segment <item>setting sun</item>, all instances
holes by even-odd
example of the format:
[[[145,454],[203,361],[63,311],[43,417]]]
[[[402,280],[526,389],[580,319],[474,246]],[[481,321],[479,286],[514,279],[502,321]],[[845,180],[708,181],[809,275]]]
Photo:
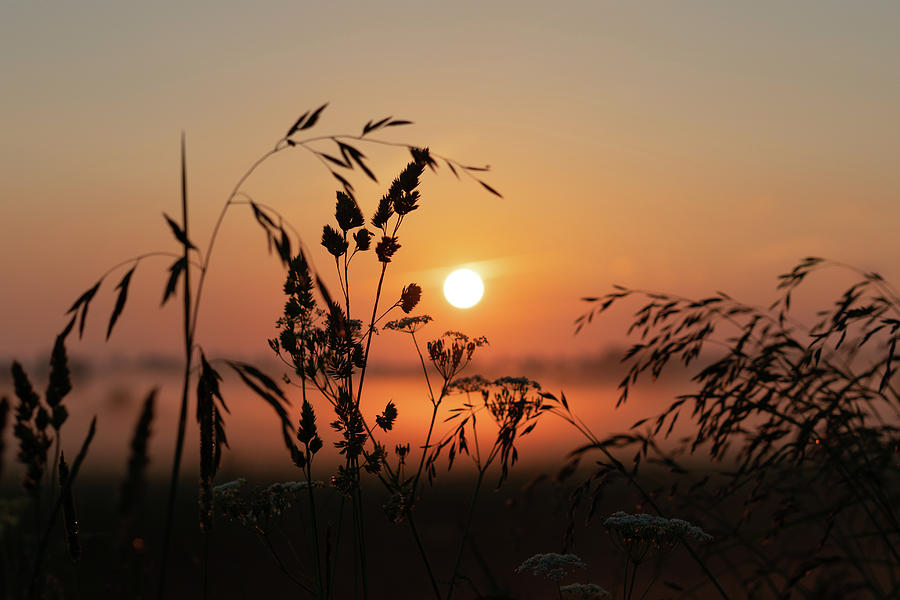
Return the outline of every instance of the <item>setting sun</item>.
[[[444,286],[444,293],[446,298],[450,304],[458,308],[470,308],[480,301],[484,292],[484,285],[480,275],[469,269],[458,269],[453,272],[445,279]]]

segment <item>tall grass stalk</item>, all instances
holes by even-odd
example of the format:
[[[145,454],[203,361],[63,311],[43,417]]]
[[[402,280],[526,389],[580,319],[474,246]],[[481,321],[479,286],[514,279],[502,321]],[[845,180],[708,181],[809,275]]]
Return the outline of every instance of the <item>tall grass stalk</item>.
[[[446,599],[450,600],[452,597],[456,580],[459,574],[459,571],[474,515],[475,509],[482,483],[484,479],[485,470],[479,470],[471,500],[469,504],[468,513],[463,528],[459,548],[457,552],[452,573],[449,581]]]
[[[180,253],[150,252],[135,256],[111,268],[70,307],[72,318],[65,333],[79,320],[79,335],[83,334],[88,308],[105,278],[115,269],[130,266],[117,287],[118,295],[107,327],[107,340],[124,307],[132,274],[143,259],[156,256],[177,256],[170,268],[162,304],[182,290],[180,342],[184,349],[184,369],[174,453],[166,498],[157,597],[167,597],[179,478],[184,454],[190,382],[199,362],[198,404],[202,396],[205,403],[202,420],[198,409],[201,432],[201,501],[208,510],[222,445],[227,445],[221,411],[225,406],[218,389],[219,375],[205,358],[196,337],[201,304],[215,246],[227,212],[233,205],[247,204],[286,268],[296,259],[306,259],[302,250],[295,255],[287,228],[297,232],[275,209],[258,202],[242,188],[263,162],[286,149],[301,148],[317,159],[340,184],[345,210],[349,200],[359,213],[350,181],[341,173],[355,171],[376,180],[355,142],[407,149],[414,159],[391,185],[371,223],[384,234],[374,251],[382,265],[366,331],[352,318],[350,262],[355,252],[369,249],[372,233],[364,229],[354,233],[357,249],[347,254],[348,230],[364,225],[361,212],[353,224],[342,228],[343,252],[333,253],[344,304],[334,303],[321,277],[309,267],[310,293],[317,288],[327,309],[316,316],[326,322],[314,333],[327,336],[342,355],[343,364],[331,370],[307,367],[308,357],[295,360],[306,407],[306,383],[312,383],[333,405],[345,439],[338,444],[347,455],[337,485],[350,501],[350,532],[354,542],[353,554],[363,599],[369,596],[366,520],[360,476],[364,470],[372,473],[390,491],[410,492],[414,502],[425,464],[431,471],[432,441],[437,409],[452,377],[446,376],[440,397],[436,400],[428,382],[434,410],[414,481],[401,481],[387,460],[387,453],[360,411],[372,343],[380,321],[392,310],[400,306],[407,314],[418,301],[421,289],[413,284],[403,290],[403,297],[380,315],[387,265],[400,246],[396,237],[404,216],[417,208],[419,178],[426,167],[435,170],[440,160],[456,177],[466,176],[497,197],[501,195],[480,178],[488,168],[468,166],[425,149],[371,137],[371,133],[411,123],[390,117],[367,122],[360,134],[325,135],[299,139],[303,132],[316,124],[327,104],[301,115],[274,147],[261,155],[236,182],[218,214],[204,252],[192,243],[187,182],[186,138],[182,132],[180,147],[180,223],[164,215],[179,246]],[[325,535],[326,553],[322,556],[311,464],[313,455],[322,443],[316,435],[316,449],[307,440],[302,451],[293,440],[293,427],[287,412],[290,403],[278,385],[255,367],[243,363],[227,362],[240,378],[278,413],[287,449],[296,463],[302,459],[307,488],[307,500],[313,524],[311,534],[314,558],[313,587],[295,580],[322,599],[333,596],[344,501],[332,553],[330,532]],[[209,520],[201,519],[203,538],[203,597],[209,596],[209,540],[212,512],[205,510]],[[436,596],[440,596],[427,555],[409,511],[411,531],[425,563]],[[397,414],[391,403],[375,421],[387,432]],[[261,537],[283,570],[287,571],[267,535]],[[57,418],[64,420],[65,411],[52,411],[59,445]],[[42,473],[44,459],[33,461],[34,475]],[[328,154],[321,145],[327,143],[336,146],[339,155]],[[80,462],[73,463],[72,480]],[[504,477],[509,458],[504,455]]]
[[[182,259],[185,265],[183,279],[183,326],[182,330],[185,356],[185,363],[176,443],[168,491],[157,597],[161,600],[166,596],[166,583],[176,498],[186,427],[189,388],[194,350],[192,316],[192,311],[196,312],[192,305],[189,262],[190,256],[187,184],[185,136],[182,132],[181,141],[181,191],[182,229],[184,236],[182,243]],[[204,576],[204,598],[207,591],[206,580]],[[201,273],[205,273],[208,263],[204,263]],[[204,564],[209,555],[204,551]]]
[[[779,296],[767,309],[746,305],[722,293],[696,300],[668,294],[618,287],[606,296],[587,298],[591,308],[576,321],[579,330],[597,314],[629,297],[643,297],[647,301],[635,314],[630,330],[642,337],[627,353],[628,371],[620,386],[619,405],[627,400],[632,387],[644,373],[657,378],[671,361],[692,369],[703,357],[694,377],[695,390],[679,395],[661,414],[638,421],[629,433],[596,440],[575,453],[602,448],[609,463],[617,465],[606,448],[638,448],[631,474],[636,476],[640,458],[668,466],[687,481],[699,477],[676,456],[704,449],[713,461],[726,464],[691,485],[691,501],[713,514],[741,501],[745,515],[734,523],[725,516],[718,521],[727,527],[724,538],[735,540],[758,561],[756,582],[784,595],[796,590],[813,597],[821,584],[841,594],[867,590],[874,597],[892,597],[900,593],[897,571],[900,560],[900,503],[900,480],[897,476],[896,450],[899,446],[900,397],[894,383],[900,327],[900,296],[880,275],[809,256],[779,278]],[[828,307],[815,313],[811,325],[792,308],[792,297],[810,274],[827,267],[849,270],[859,278]],[[663,451],[655,441],[669,437],[680,414],[687,413],[697,430],[673,451]],[[803,559],[791,554],[791,545],[806,545]],[[735,564],[725,551],[718,553],[725,565]],[[761,540],[770,542],[765,551],[753,547]],[[771,541],[790,540],[783,548]],[[738,567],[728,567],[739,577]]]

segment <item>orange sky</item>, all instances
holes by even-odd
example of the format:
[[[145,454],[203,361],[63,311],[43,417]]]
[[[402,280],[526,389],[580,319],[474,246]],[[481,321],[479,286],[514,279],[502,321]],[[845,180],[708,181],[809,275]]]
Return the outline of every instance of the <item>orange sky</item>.
[[[178,137],[186,130],[194,239],[205,242],[217,213],[237,177],[306,109],[332,102],[314,133],[356,133],[366,120],[392,115],[417,122],[380,137],[423,145],[467,163],[493,165],[485,179],[505,195],[501,201],[445,171],[424,177],[421,205],[401,231],[402,248],[388,272],[388,298],[412,280],[424,286],[421,310],[435,316],[431,334],[452,328],[489,337],[494,357],[576,355],[621,339],[622,324],[611,318],[573,339],[580,295],[605,293],[614,282],[700,296],[720,289],[759,304],[771,299],[776,277],[805,255],[826,255],[900,280],[900,171],[896,167],[900,138],[899,4],[870,2],[862,7],[843,2],[665,3],[304,3],[294,1],[262,3],[70,3],[6,2],[0,10],[0,126],[0,358],[31,358],[49,347],[70,303],[108,267],[126,257],[154,250],[177,250],[160,212],[178,215]],[[211,270],[197,340],[212,353],[245,357],[263,354],[282,303],[280,265],[266,255],[264,239],[246,207],[228,216]],[[87,338],[71,352],[94,357],[180,352],[176,304],[158,311],[168,261],[142,263],[135,274],[129,304],[110,343],[102,343],[120,272],[111,275],[91,309]],[[278,207],[297,227],[324,272],[328,262],[318,243],[322,225],[332,220],[335,182],[309,155],[286,151],[267,164],[244,186],[258,201]],[[487,279],[484,302],[467,312],[452,308],[440,297],[441,278],[459,265],[473,265]],[[381,183],[353,180],[367,218],[406,154],[364,146]],[[407,352],[406,340],[384,334],[375,343],[389,352]],[[374,290],[375,267],[358,272],[353,284],[357,290]]]

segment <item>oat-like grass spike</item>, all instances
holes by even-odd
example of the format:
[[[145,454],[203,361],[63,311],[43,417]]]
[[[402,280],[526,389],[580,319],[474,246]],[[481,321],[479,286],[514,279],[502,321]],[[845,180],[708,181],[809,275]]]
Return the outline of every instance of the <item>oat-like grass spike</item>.
[[[370,452],[362,451],[365,459],[363,466],[366,472],[370,474],[376,475],[380,473],[386,461],[387,457],[386,450],[382,444],[375,442],[373,451]]]
[[[298,309],[290,314],[285,309],[285,316],[296,318],[307,314],[316,308],[316,301],[313,293],[314,283],[310,273],[309,265],[305,256],[301,251],[290,263],[284,286],[284,293],[297,304]]]
[[[335,212],[335,216],[339,226],[344,232],[363,225],[365,221],[362,212],[355,199],[341,191],[336,191],[337,198]]]
[[[2,481],[3,469],[3,462],[5,447],[5,434],[6,426],[8,421],[10,405],[8,400],[5,396],[0,398],[0,481]]]
[[[19,442],[18,460],[27,468],[23,480],[23,488],[36,498],[40,495],[40,483],[43,477],[47,458],[47,453],[51,445],[51,439],[47,436],[46,428],[49,423],[48,413],[40,403],[39,398],[22,366],[17,362],[13,362],[12,369],[14,384],[14,390],[19,402],[16,412],[16,420],[13,431]]]
[[[386,432],[391,430],[398,415],[398,412],[393,401],[389,401],[381,415],[376,416],[376,425]]]
[[[399,215],[403,216],[418,208],[419,193],[416,189],[425,166],[424,162],[413,161],[407,165],[404,169],[392,183],[387,196],[391,198],[393,210]]]
[[[332,428],[342,434],[343,439],[333,443],[340,453],[346,455],[350,461],[354,460],[360,456],[367,438],[363,419],[358,407],[349,393],[346,389],[341,388],[338,393],[338,397],[333,409],[338,418],[331,423]]]
[[[318,435],[315,414],[313,407],[308,401],[304,400],[301,411],[301,415],[298,428],[297,439],[308,448],[311,454],[315,454],[322,446],[322,442]]]
[[[376,253],[380,262],[385,263],[390,263],[393,256],[401,246],[398,242],[397,237],[387,236],[383,236],[381,241],[376,245]]]
[[[376,228],[386,232],[387,224],[393,214],[393,199],[389,194],[385,194],[380,200],[376,211],[371,220],[372,225]]]
[[[425,166],[427,166],[433,170],[435,170],[437,163],[431,155],[429,148],[425,147],[425,148],[410,146],[409,150],[415,164]]]
[[[419,208],[417,203],[420,197],[419,191],[413,191],[411,192],[402,192],[394,201],[393,208],[398,215],[403,216]]]
[[[199,516],[201,529],[208,531],[212,529],[213,523],[213,497],[212,488],[218,461],[219,452],[217,452],[216,425],[217,416],[214,401],[214,394],[218,394],[218,384],[219,376],[209,365],[201,352],[202,371],[198,380],[197,393],[197,419],[200,431],[200,457]]]
[[[336,489],[342,494],[349,497],[357,484],[355,473],[343,465],[339,465],[337,473],[329,478],[329,484]]]
[[[401,294],[400,305],[404,313],[408,314],[413,310],[420,300],[422,291],[420,286],[415,283],[412,283],[405,287],[404,287]]]
[[[344,236],[330,225],[324,225],[321,244],[328,252],[336,258],[342,256],[347,252],[349,245]]]
[[[51,424],[57,432],[68,417],[68,411],[62,403],[63,399],[72,389],[65,345],[65,335],[60,334],[56,339],[50,361],[50,370],[48,386],[45,395],[46,402],[51,412]]]
[[[356,244],[355,251],[366,251],[370,249],[371,245],[371,241],[373,234],[365,228],[363,228],[353,234],[353,237]]]

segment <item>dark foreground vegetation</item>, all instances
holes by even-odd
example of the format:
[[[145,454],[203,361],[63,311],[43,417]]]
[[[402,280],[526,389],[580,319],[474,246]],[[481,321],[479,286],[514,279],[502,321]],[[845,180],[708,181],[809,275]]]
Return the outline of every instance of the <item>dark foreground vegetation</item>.
[[[518,376],[485,379],[474,371],[486,338],[460,332],[430,333],[430,316],[414,313],[423,291],[414,281],[395,288],[385,276],[402,257],[401,233],[415,221],[421,177],[440,168],[474,180],[489,193],[500,194],[480,179],[483,170],[421,148],[376,139],[386,129],[409,123],[392,117],[368,122],[359,134],[303,137],[323,114],[324,106],[306,113],[237,182],[203,251],[191,239],[183,145],[181,221],[165,216],[180,251],[144,254],[118,264],[76,300],[52,352],[47,390],[40,395],[20,363],[12,364],[13,398],[0,401],[0,424],[13,432],[4,456],[16,455],[25,472],[19,492],[6,481],[0,511],[0,588],[8,598],[133,597],[255,597],[278,594],[317,598],[620,598],[699,597],[900,598],[900,464],[898,458],[900,403],[894,377],[900,298],[880,275],[859,271],[858,281],[807,325],[791,311],[791,296],[811,273],[824,267],[847,268],[810,257],[781,278],[779,298],[766,310],[745,305],[723,294],[697,300],[622,288],[588,299],[588,311],[576,321],[579,331],[612,305],[642,298],[629,331],[639,340],[624,358],[620,403],[626,402],[633,385],[678,363],[695,373],[692,385],[659,415],[648,415],[623,434],[598,436],[603,424],[584,423],[564,394],[548,393],[536,381]],[[147,482],[147,441],[154,424],[155,393],[149,395],[134,430],[125,482],[93,481],[80,471],[103,414],[85,431],[68,431],[65,398],[71,389],[66,344],[85,329],[90,304],[111,272],[121,270],[114,309],[105,326],[108,337],[125,308],[130,280],[141,262],[160,256],[173,258],[162,300],[182,302],[184,369],[174,458],[168,485]],[[195,335],[206,276],[222,217],[236,205],[247,205],[285,271],[285,305],[269,347],[285,366],[283,379],[243,362],[207,356]],[[330,269],[316,271],[311,253],[276,210],[247,194],[242,184],[270,155],[293,150],[308,152],[339,182],[333,223],[324,225],[321,241]],[[273,431],[280,433],[296,477],[278,483],[226,478],[218,471],[227,445],[228,402],[219,387],[225,372],[246,384],[274,412]],[[381,441],[405,413],[392,402],[374,409],[365,400],[366,373],[379,333],[408,336],[410,360],[421,366],[423,389],[433,409],[418,438],[389,447]],[[572,425],[573,448],[546,477],[516,472],[520,442],[543,420],[560,418]],[[375,180],[361,146],[405,147],[409,160],[366,216],[347,177],[356,171]],[[376,290],[350,290],[350,273],[362,261],[371,261],[381,272]],[[199,465],[199,483],[186,492],[182,479],[182,458]],[[319,452],[327,445],[340,451],[339,464],[325,464]],[[77,454],[61,451],[61,435],[81,440]],[[199,449],[184,446],[188,426],[199,428]],[[676,445],[662,440],[688,432]]]

